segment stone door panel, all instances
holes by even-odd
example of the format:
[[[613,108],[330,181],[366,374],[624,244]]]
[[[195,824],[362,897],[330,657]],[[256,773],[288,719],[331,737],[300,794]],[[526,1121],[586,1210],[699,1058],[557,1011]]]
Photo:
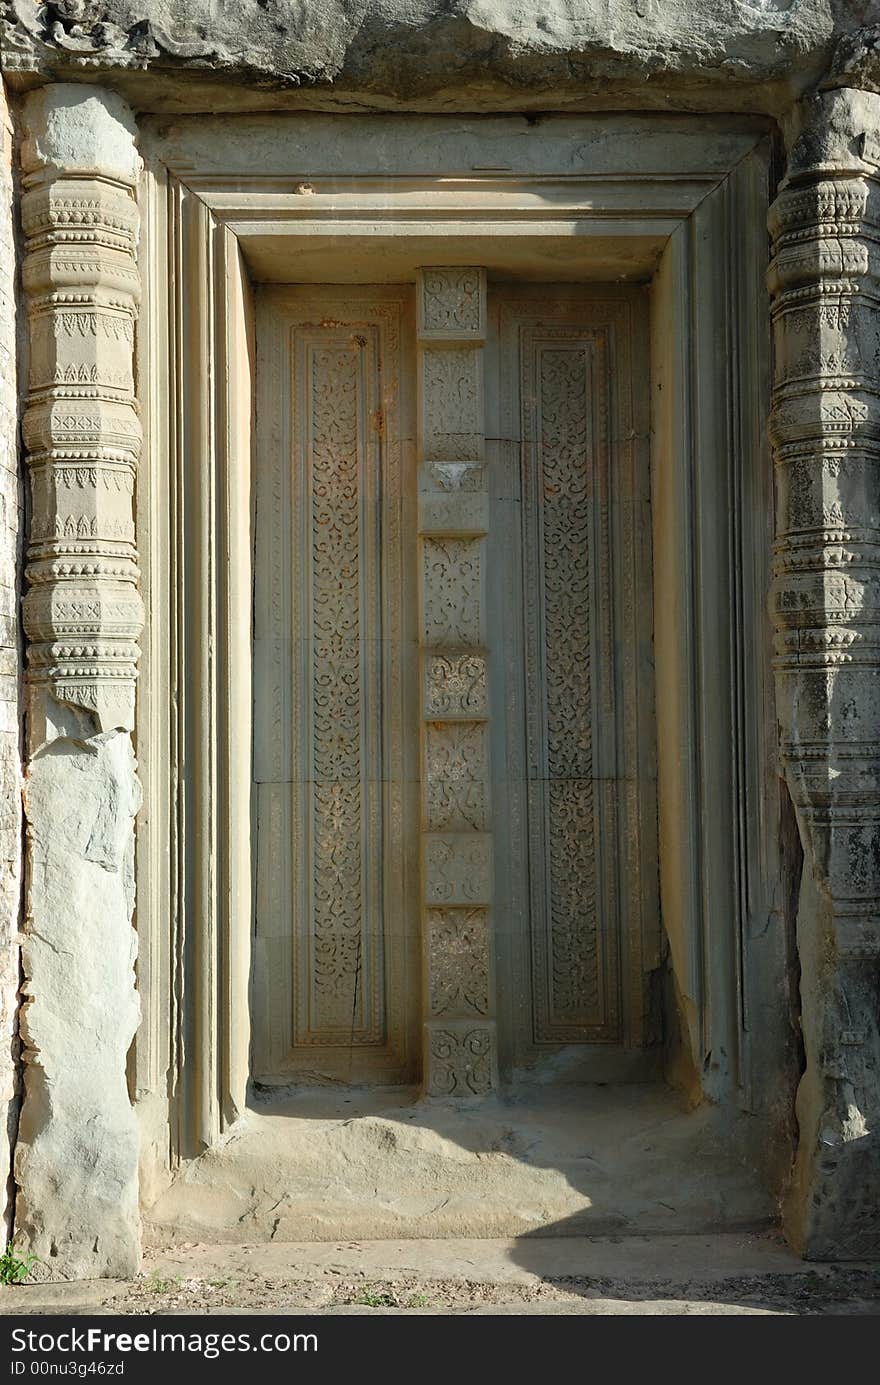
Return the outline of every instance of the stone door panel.
[[[601,1075],[592,1045],[640,1050],[650,1041],[648,975],[659,947],[651,631],[650,482],[647,443],[646,306],[643,295],[574,285],[498,286],[490,298],[489,365],[490,431],[494,431],[492,557],[498,576],[494,617],[497,688],[496,760],[506,768],[499,788],[497,917],[503,1049],[507,1067],[527,1067],[572,1045],[581,1051],[581,1076]]]
[[[413,433],[406,398],[401,392],[402,339],[412,312],[406,291],[362,290],[265,290],[258,305],[258,470],[256,534],[254,769],[257,819],[257,901],[254,1005],[255,1077],[265,1082],[307,1077],[391,1081],[410,1077],[415,1055],[410,1031],[418,1010],[418,903],[413,904],[417,865],[411,746],[415,733],[415,664],[408,629],[407,589],[415,567],[412,524],[404,521],[403,461]]]

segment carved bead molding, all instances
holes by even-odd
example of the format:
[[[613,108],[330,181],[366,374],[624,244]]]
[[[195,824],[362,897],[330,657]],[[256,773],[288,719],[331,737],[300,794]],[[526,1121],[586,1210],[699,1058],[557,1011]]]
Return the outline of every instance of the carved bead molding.
[[[880,1221],[868,1206],[878,1173],[876,1074],[879,1068],[876,959],[880,956],[880,167],[871,146],[880,121],[880,96],[841,89],[814,97],[804,106],[801,130],[791,147],[788,173],[769,215],[774,254],[769,272],[775,349],[775,374],[771,427],[776,473],[777,521],[771,606],[776,628],[775,659],[782,760],[804,839],[807,881],[800,900],[799,941],[807,1070],[798,1097],[800,1140],[792,1203],[795,1237],[810,1254],[872,1253],[880,1247]]]
[[[417,289],[419,353],[419,510],[423,700],[422,741],[423,905],[422,934],[426,969],[424,1075],[428,1094],[454,1097],[482,1095],[496,1086],[497,1052],[491,958],[492,854],[485,621],[485,537],[488,527],[488,498],[484,452],[483,349],[486,327],[486,271],[472,268],[427,268],[420,271]]]
[[[138,232],[136,188],[140,164],[135,148],[135,125],[126,105],[114,95],[70,83],[44,87],[26,98],[22,219],[26,241],[23,271],[29,338],[29,387],[23,430],[31,481],[32,511],[24,613],[32,712],[35,693],[48,687],[56,698],[93,713],[99,730],[133,727],[135,678],[143,610],[139,592],[133,499],[142,432],[134,392],[133,351],[139,289],[136,249]]]

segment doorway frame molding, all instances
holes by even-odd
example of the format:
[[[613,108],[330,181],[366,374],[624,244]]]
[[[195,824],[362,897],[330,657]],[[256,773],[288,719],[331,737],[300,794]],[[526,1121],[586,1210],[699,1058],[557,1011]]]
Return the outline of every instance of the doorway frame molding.
[[[145,437],[137,503],[146,621],[136,723],[145,804],[138,825],[137,903],[143,1019],[133,1055],[132,1083],[143,1128],[145,1191],[158,1171],[213,1145],[246,1106],[249,1075],[250,942],[253,918],[251,784],[252,473],[254,348],[250,264],[286,263],[295,281],[298,238],[378,237],[393,247],[409,236],[431,237],[450,263],[472,263],[474,237],[567,239],[588,268],[651,282],[652,485],[661,903],[689,1077],[705,1096],[758,1109],[772,1104],[750,1054],[758,1030],[762,1070],[785,1043],[788,1016],[770,1002],[780,986],[782,872],[777,843],[780,808],[767,594],[773,529],[772,476],[766,430],[770,391],[766,219],[774,154],[772,122],[748,117],[593,115],[548,117],[283,115],[141,119],[144,303],[136,348]]]

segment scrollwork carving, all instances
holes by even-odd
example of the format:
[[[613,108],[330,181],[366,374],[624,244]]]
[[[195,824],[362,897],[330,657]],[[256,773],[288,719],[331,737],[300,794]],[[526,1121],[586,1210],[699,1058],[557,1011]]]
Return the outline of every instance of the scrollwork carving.
[[[430,646],[444,646],[480,645],[482,637],[482,607],[483,603],[482,564],[483,547],[481,539],[427,539],[423,546],[423,622],[425,643]]]
[[[475,653],[431,653],[425,659],[425,715],[432,719],[447,716],[485,716],[488,712],[486,655]]]
[[[430,1075],[428,1091],[431,1096],[479,1096],[487,1094],[492,1089],[492,1057],[493,1031],[487,1027],[459,1029],[434,1027],[430,1035]]]
[[[443,268],[426,268],[421,272],[420,315],[419,329],[422,336],[441,336],[445,339],[481,335],[484,330],[484,273],[478,268]]]
[[[482,352],[481,348],[437,348],[423,351],[423,435],[424,461],[434,463],[477,461],[482,459],[484,444],[482,417],[482,388],[481,384]]]
[[[535,407],[534,446],[526,454],[524,525],[528,570],[542,579],[529,585],[526,596],[527,731],[534,776],[530,798],[535,1036],[538,1041],[569,1041],[602,1030],[605,1019],[600,1001],[600,964],[597,919],[592,727],[594,713],[591,602],[593,598],[595,517],[591,477],[598,464],[591,417],[593,340],[582,328],[556,326],[553,342],[525,340],[522,360],[524,413]],[[617,946],[612,932],[608,945]]]
[[[426,837],[425,860],[425,880],[426,898],[429,904],[487,904],[491,898],[491,836],[473,832],[443,836],[431,834]]]
[[[485,831],[488,827],[488,767],[485,723],[452,722],[445,724],[429,724],[426,731],[426,792],[427,826],[429,831]]]

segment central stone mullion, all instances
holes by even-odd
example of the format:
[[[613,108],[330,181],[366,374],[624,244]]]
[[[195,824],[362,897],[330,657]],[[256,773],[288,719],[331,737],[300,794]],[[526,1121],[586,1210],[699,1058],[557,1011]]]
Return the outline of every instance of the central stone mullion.
[[[490,908],[493,870],[488,737],[489,704],[486,642],[485,551],[489,509],[485,457],[483,362],[486,325],[486,274],[482,268],[424,268],[418,274],[417,305],[419,408],[419,463],[418,504],[420,584],[422,827],[422,931],[424,958],[424,1082],[429,1096],[470,1096],[488,1092],[498,1083]]]

